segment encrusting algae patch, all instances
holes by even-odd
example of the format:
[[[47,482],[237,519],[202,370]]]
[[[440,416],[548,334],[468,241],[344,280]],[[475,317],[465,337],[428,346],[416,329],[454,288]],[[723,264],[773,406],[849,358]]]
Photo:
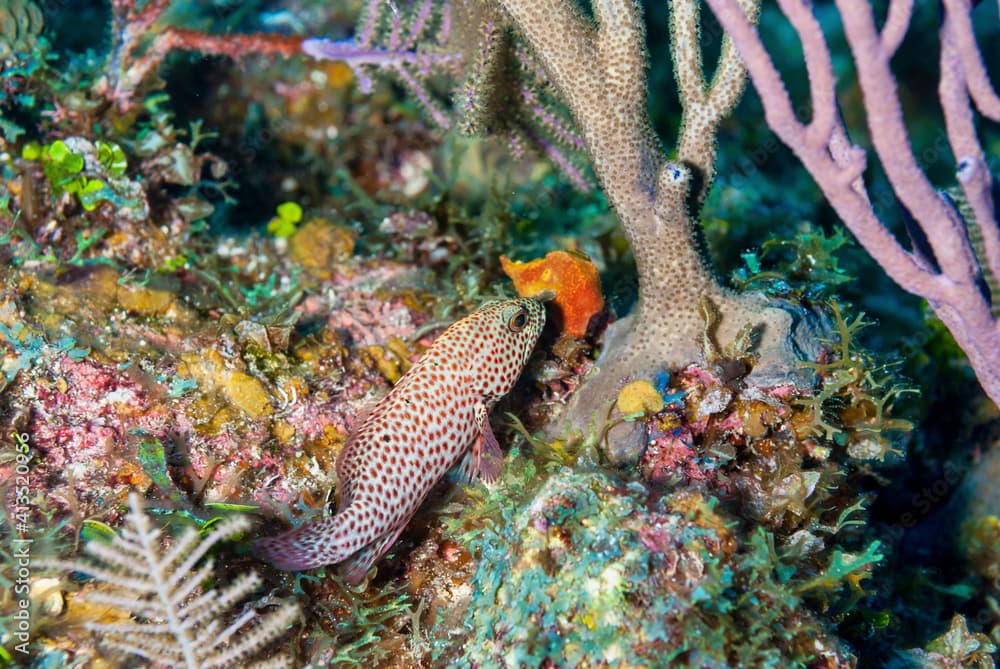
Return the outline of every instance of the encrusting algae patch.
[[[621,390],[616,401],[619,409],[624,416],[650,416],[656,414],[664,408],[664,398],[650,381],[640,380],[628,384]]]

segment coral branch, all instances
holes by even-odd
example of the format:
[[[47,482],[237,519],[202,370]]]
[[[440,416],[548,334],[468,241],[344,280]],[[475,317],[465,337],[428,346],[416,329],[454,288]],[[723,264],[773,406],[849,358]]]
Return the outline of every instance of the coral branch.
[[[779,5],[792,24],[802,43],[809,81],[812,104],[812,119],[806,131],[812,143],[821,147],[828,145],[836,121],[839,115],[835,95],[835,85],[830,54],[822,37],[822,30],[814,15],[804,3],[791,0],[779,0]]]
[[[348,39],[335,41],[321,38],[314,38],[302,41],[302,51],[316,59],[341,61],[351,67],[362,91],[367,93],[371,91],[371,77],[367,70],[368,67],[393,70],[399,73],[405,72],[407,67],[414,67],[422,71],[428,72],[436,66],[445,66],[462,61],[463,55],[458,53],[423,53],[405,48],[385,49],[364,46],[353,39]]]
[[[843,0],[838,0],[837,5],[842,15],[846,37],[856,65],[873,144],[888,178],[901,202],[919,223],[928,221],[920,226],[934,252],[935,261],[949,277],[964,283],[977,281],[978,267],[967,238],[964,223],[953,208],[939,195],[918,165],[910,144],[895,81],[888,64],[888,56],[881,47],[871,8],[854,3],[849,8]]]
[[[994,121],[1000,122],[1000,98],[993,87],[987,74],[975,38],[970,16],[971,5],[968,0],[944,0],[947,23],[961,60],[963,70],[968,83],[970,94],[980,113]]]
[[[970,103],[970,97],[976,98],[968,79],[967,56],[962,53],[972,47],[976,51],[975,60],[982,66],[968,20],[967,7],[957,7],[958,3],[950,1],[945,3],[945,10],[940,31],[941,49],[940,59],[941,79],[939,83],[939,94],[950,145],[958,163],[957,176],[973,214],[983,246],[987,267],[994,278],[1000,277],[1000,227],[997,223],[992,194],[993,180],[976,134],[974,115]],[[978,103],[980,110],[984,109],[984,104]],[[999,295],[993,295],[994,300],[1000,299]]]
[[[914,2],[910,0],[891,0],[888,15],[882,29],[880,37],[884,51],[891,58],[897,51],[905,35],[911,21]]]
[[[367,5],[361,26],[354,38],[342,40],[310,39],[303,42],[302,48],[305,53],[317,59],[342,61],[352,69],[362,92],[371,92],[373,72],[390,72],[405,86],[428,113],[436,125],[444,129],[452,126],[448,107],[434,95],[427,83],[429,76],[438,73],[458,75],[466,63],[466,54],[459,49],[446,46],[450,36],[452,8],[447,4],[436,9],[433,0],[425,0],[408,11],[401,11],[394,3],[371,0]]]
[[[595,43],[600,60],[600,67],[606,95],[619,101],[621,107],[636,113],[646,104],[646,94],[645,77],[635,71],[636,65],[646,63],[644,27],[641,15],[641,8],[638,4],[608,0],[596,0],[593,4],[594,12],[598,23]]]
[[[716,137],[718,126],[740,99],[745,88],[745,70],[737,52],[728,36],[723,37],[720,53],[711,85],[706,85],[699,42],[700,28],[700,9],[694,0],[680,0],[671,4],[671,51],[675,65],[675,75],[682,104],[681,128],[678,138],[678,157],[685,164],[695,169],[700,177],[700,187],[695,199],[695,210],[699,209],[712,184],[715,175]],[[759,4],[752,2],[741,2],[741,6],[753,22],[757,19]]]
[[[976,134],[969,99],[978,95],[990,104],[980,80],[973,94],[967,64],[980,64],[973,77],[985,76],[969,22],[967,2],[947,2],[942,31],[940,95],[949,138],[958,161],[958,177],[976,221],[965,221],[956,207],[936,190],[915,161],[889,61],[905,33],[913,5],[907,0],[895,0],[880,35],[869,4],[836,0],[861,85],[871,140],[896,195],[919,227],[913,252],[906,251],[877,216],[860,177],[864,167],[864,150],[852,145],[841,120],[833,90],[833,71],[825,38],[807,3],[785,0],[779,2],[802,42],[812,92],[813,121],[807,129],[795,117],[788,93],[757,33],[734,0],[706,0],[739,49],[764,106],[767,124],[799,157],[837,213],[869,253],[902,288],[927,299],[966,353],[983,387],[993,400],[1000,404],[1000,364],[994,354],[1000,344],[1000,328],[991,312],[992,300],[983,275],[983,266],[995,274],[1000,251],[1000,237],[990,195],[992,183]],[[986,257],[978,258],[968,234],[969,225],[978,225]],[[829,133],[819,124],[831,123]]]

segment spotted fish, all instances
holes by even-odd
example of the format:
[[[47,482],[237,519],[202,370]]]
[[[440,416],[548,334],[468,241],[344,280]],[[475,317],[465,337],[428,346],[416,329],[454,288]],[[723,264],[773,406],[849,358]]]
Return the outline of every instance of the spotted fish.
[[[342,486],[341,509],[333,516],[275,537],[257,539],[255,553],[280,569],[295,571],[346,561],[342,572],[349,583],[360,583],[374,562],[391,547],[434,485],[459,461],[462,478],[492,481],[499,475],[503,457],[487,417],[493,405],[512,388],[534,348],[546,319],[543,305],[538,299],[524,298],[490,302],[444,331],[425,354],[365,418],[344,447],[337,461],[337,473]]]

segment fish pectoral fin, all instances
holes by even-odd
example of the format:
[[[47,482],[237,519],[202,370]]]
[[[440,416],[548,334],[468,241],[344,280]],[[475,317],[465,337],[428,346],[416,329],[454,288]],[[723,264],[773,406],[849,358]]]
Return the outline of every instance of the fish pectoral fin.
[[[469,484],[473,483],[476,477],[476,458],[475,447],[468,450],[461,458],[457,466],[455,467],[453,475],[458,482]]]
[[[489,419],[488,410],[484,404],[476,406],[476,419],[479,435],[466,457],[472,459],[468,464],[463,461],[463,473],[467,473],[467,480],[471,481],[475,476],[487,483],[491,483],[497,480],[502,471],[504,455],[494,434]]]
[[[342,563],[338,571],[349,585],[357,585],[363,581],[373,565],[396,541],[406,526],[407,522],[403,522],[395,529],[388,532],[355,553]]]

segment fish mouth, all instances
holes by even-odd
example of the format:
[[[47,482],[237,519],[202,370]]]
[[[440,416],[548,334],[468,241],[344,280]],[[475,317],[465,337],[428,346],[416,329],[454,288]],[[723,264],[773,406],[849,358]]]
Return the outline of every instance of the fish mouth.
[[[531,297],[544,303],[552,301],[556,298],[556,292],[550,289],[545,289],[536,294]]]

